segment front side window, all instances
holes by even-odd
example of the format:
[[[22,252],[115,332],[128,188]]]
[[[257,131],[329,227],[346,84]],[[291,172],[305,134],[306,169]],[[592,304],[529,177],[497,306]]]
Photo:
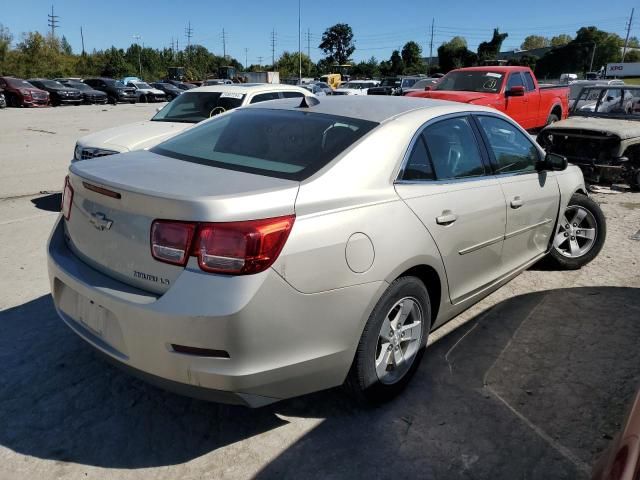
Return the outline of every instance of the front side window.
[[[496,174],[517,173],[532,173],[536,171],[536,164],[539,159],[539,153],[533,142],[528,139],[517,127],[502,119],[490,116],[477,116],[479,123],[487,138],[490,150],[493,155]]]
[[[248,108],[238,110],[190,129],[151,149],[154,153],[186,161],[216,167],[299,181],[308,177],[324,166],[375,127],[377,123],[348,117],[289,110],[275,110],[264,108]]]
[[[513,72],[509,77],[508,83],[507,86],[507,90],[509,90],[513,87],[518,86],[523,86],[524,88],[524,82],[523,82],[521,74],[518,72]]]
[[[426,128],[423,133],[423,137],[434,168],[436,180],[460,179],[485,175],[486,171],[483,163],[475,136],[467,118],[460,117],[441,121]]]

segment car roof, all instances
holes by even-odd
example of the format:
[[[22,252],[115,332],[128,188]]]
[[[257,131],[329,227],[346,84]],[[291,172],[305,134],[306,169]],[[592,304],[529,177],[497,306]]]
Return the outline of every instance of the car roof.
[[[282,84],[252,83],[247,83],[243,84],[221,84],[197,87],[189,90],[189,92],[210,92],[233,93],[241,93],[246,94],[254,92],[258,92],[281,91],[285,90],[292,91],[300,91],[304,93],[308,93],[308,90],[302,88],[297,86]]]
[[[396,117],[421,109],[426,110],[438,107],[449,106],[453,113],[459,111],[496,111],[487,107],[481,107],[457,102],[411,97],[381,96],[355,96],[320,97],[319,103],[303,110],[310,112],[333,115],[372,121],[381,123]],[[301,99],[286,99],[256,103],[242,108],[259,108],[279,110],[300,110]]]

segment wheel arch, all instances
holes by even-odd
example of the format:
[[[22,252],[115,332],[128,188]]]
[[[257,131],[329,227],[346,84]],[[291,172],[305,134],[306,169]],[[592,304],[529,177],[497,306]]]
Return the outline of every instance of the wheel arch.
[[[439,313],[442,299],[442,280],[436,269],[426,264],[419,264],[409,268],[396,277],[399,278],[405,276],[414,276],[421,280],[427,289],[431,306],[431,326],[433,326]]]
[[[553,115],[553,114],[557,115],[558,119],[561,120],[562,120],[562,108],[561,104],[557,103],[553,105],[549,114],[549,115]]]

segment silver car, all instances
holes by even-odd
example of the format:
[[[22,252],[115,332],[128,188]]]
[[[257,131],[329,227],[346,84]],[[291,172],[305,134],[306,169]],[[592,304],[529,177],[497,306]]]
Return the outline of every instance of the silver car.
[[[70,328],[110,360],[153,383],[187,395],[254,407],[346,383],[357,395],[376,402],[391,397],[405,386],[419,364],[428,334],[548,254],[564,267],[577,268],[594,258],[604,242],[606,226],[600,209],[587,195],[580,170],[561,157],[545,154],[516,123],[493,109],[465,104],[412,98],[351,96],[341,98],[293,99],[256,104],[217,116],[151,149],[71,164],[64,191],[63,210],[48,243],[48,262],[53,300],[60,317]]]

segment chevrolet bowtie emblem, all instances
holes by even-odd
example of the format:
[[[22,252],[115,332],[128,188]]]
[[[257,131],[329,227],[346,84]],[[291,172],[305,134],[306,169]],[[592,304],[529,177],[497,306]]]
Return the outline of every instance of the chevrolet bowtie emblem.
[[[106,215],[100,212],[91,213],[90,223],[98,230],[102,231],[110,229],[113,223],[113,221],[107,218]]]

